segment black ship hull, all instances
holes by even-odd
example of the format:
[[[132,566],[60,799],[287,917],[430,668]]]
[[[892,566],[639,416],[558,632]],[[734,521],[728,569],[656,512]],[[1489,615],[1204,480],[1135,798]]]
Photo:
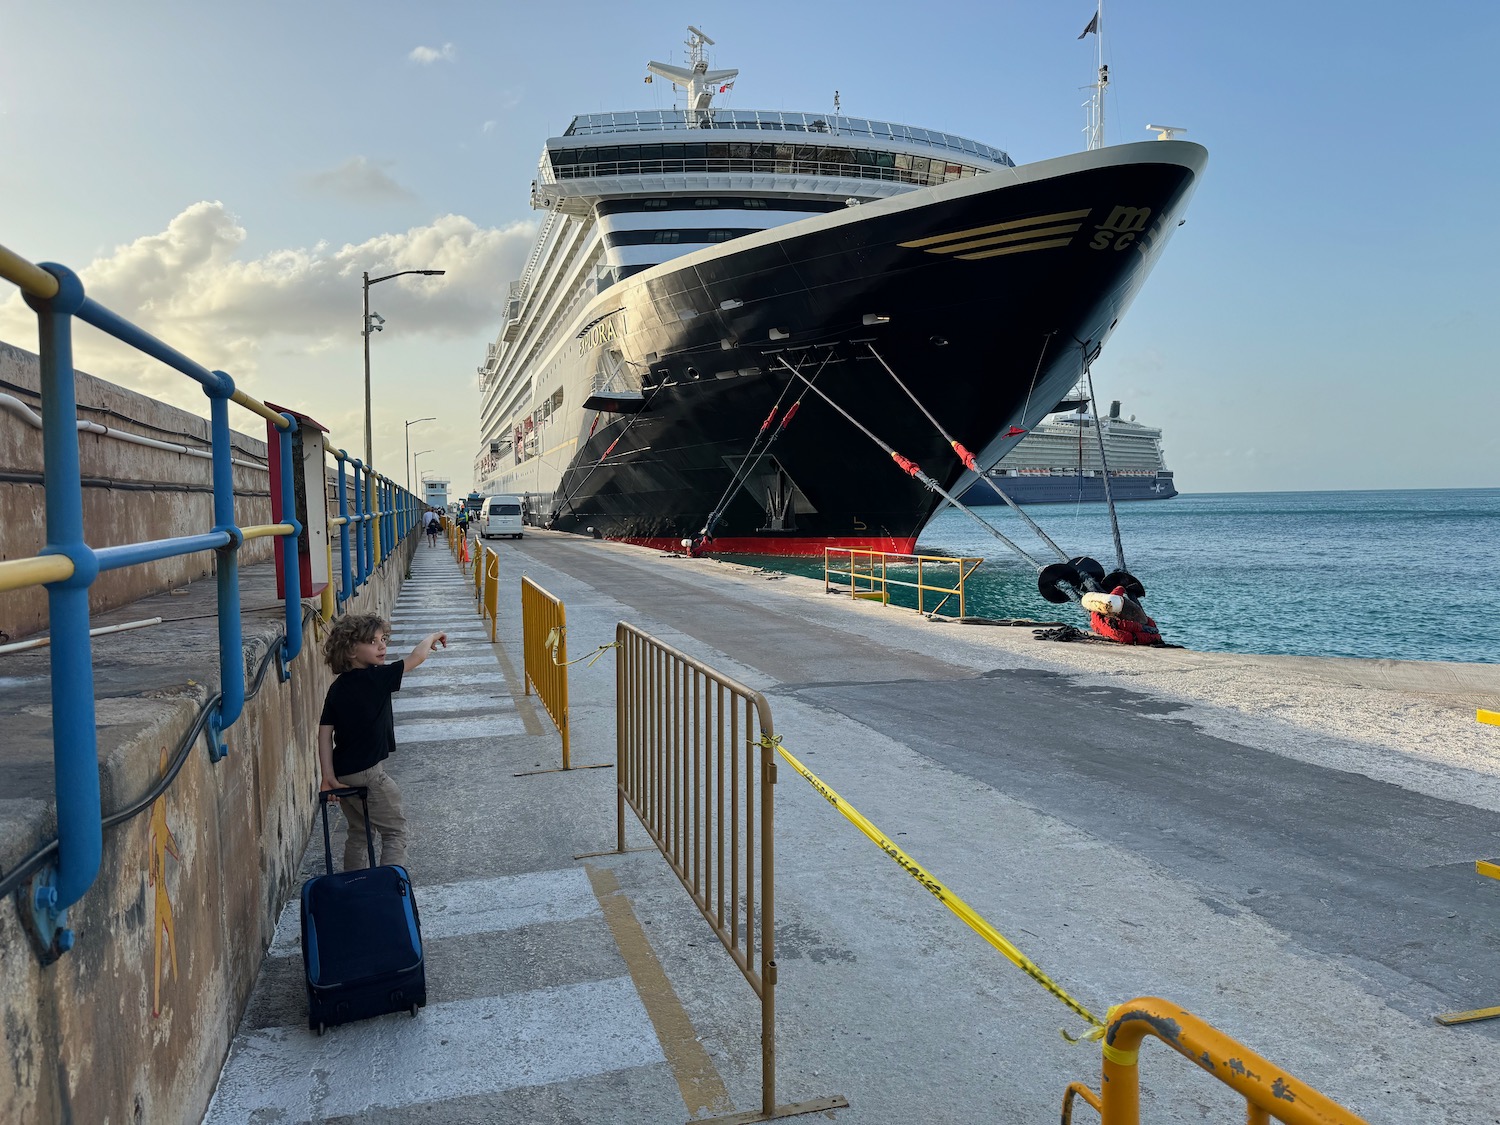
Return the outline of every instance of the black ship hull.
[[[1123,314],[1178,221],[1207,154],[1183,142],[1152,142],[1086,153],[924,190],[743,238],[654,267],[605,291],[580,315],[576,349],[581,397],[593,390],[572,457],[552,495],[535,497],[532,510],[552,527],[676,550],[712,525],[709,551],[815,555],[828,545],[907,551],[944,498],[912,476],[830,402],[956,495],[976,480],[922,411],[929,412],[987,468],[1020,440],[1010,429],[1036,423],[1072,387]],[[919,409],[890,372],[921,402]]]

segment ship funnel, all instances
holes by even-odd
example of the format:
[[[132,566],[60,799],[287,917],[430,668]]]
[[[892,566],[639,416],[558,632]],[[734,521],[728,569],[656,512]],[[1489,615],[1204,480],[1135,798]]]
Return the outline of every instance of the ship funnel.
[[[1121,402],[1118,400],[1112,400],[1109,413],[1110,419],[1115,420],[1119,419],[1121,412]]]

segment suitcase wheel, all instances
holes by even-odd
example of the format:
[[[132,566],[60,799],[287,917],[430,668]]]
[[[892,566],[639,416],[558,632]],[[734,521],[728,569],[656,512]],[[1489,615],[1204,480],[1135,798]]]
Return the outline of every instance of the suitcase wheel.
[[[326,1030],[326,1024],[319,1022],[316,1029],[316,1033],[318,1037],[322,1037]]]
[[[418,1014],[418,1005],[414,1002],[410,1007],[409,1011],[412,1018],[416,1018]]]

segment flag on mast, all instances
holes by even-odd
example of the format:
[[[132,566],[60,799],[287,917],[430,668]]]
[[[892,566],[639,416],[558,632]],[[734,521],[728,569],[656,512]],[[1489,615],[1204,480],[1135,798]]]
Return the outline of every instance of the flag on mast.
[[[1097,10],[1083,31],[1077,38],[1081,40],[1091,33],[1097,34],[1099,14]]]

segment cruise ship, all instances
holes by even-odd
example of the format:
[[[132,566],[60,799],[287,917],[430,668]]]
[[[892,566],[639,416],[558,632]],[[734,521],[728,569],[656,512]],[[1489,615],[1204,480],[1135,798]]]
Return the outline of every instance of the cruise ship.
[[[1121,416],[1121,402],[1114,400],[1098,427],[1085,399],[1058,405],[1066,407],[1038,424],[987,474],[1007,497],[1019,504],[1153,500],[1169,499],[1178,495],[1172,471],[1165,468],[1161,430]],[[1004,503],[991,486],[979,480],[959,498],[970,506]],[[1109,484],[1108,497],[1104,488],[1107,469]],[[1102,435],[1104,450],[1102,458],[1099,446]]]
[[[1077,383],[1136,295],[1176,227],[1207,159],[1200,145],[1172,139],[1103,147],[1019,166],[1000,148],[940,131],[832,113],[717,108],[739,72],[708,66],[705,35],[691,28],[687,66],[649,62],[647,80],[673,83],[683,108],[584,114],[544,145],[530,201],[543,215],[530,260],[505,297],[502,323],[480,369],[482,403],[474,482],[483,493],[523,494],[533,524],[671,550],[815,555],[830,545],[908,552],[946,493],[962,494]]]

